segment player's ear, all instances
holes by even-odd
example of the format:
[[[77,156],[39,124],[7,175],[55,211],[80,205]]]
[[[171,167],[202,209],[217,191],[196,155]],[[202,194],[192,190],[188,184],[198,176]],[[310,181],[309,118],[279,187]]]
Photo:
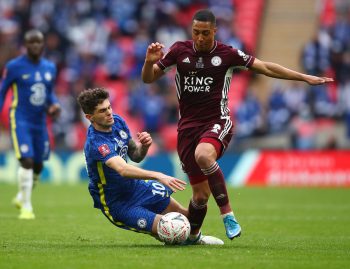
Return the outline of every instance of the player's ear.
[[[91,120],[93,115],[91,114],[85,114],[85,118],[89,120],[90,122]]]

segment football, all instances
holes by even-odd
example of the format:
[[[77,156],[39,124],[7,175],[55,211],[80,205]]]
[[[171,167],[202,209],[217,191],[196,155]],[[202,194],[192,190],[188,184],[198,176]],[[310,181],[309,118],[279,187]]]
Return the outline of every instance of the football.
[[[174,245],[183,243],[188,237],[190,233],[191,227],[190,229],[190,224],[186,216],[180,213],[176,212],[171,212],[164,215],[160,220],[158,224],[157,228],[159,239],[163,242],[168,245]]]

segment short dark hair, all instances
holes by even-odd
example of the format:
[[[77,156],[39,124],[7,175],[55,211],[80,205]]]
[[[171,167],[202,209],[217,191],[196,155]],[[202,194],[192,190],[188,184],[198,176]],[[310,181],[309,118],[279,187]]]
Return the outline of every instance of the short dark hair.
[[[93,114],[97,106],[105,100],[109,98],[109,93],[103,88],[95,88],[93,89],[89,89],[82,91],[79,95],[77,99],[80,106],[85,114]]]
[[[195,20],[205,22],[209,22],[214,25],[216,25],[216,19],[215,15],[209,10],[207,9],[201,9],[203,10],[199,10],[194,14],[192,22],[193,21]]]

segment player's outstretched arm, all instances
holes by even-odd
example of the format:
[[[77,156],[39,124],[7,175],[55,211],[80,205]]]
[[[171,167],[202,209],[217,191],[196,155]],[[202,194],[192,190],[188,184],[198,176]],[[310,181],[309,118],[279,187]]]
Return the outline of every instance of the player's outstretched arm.
[[[151,43],[148,47],[146,52],[145,61],[142,70],[142,74],[141,74],[143,82],[147,83],[151,83],[155,81],[165,73],[160,69],[156,63],[156,62],[162,58],[164,54],[163,51],[164,45],[160,43],[156,42],[155,43]]]
[[[186,182],[176,178],[166,175],[162,173],[143,169],[129,164],[125,162],[123,158],[119,156],[114,156],[107,160],[106,163],[107,166],[113,169],[121,175],[122,177],[134,179],[152,179],[156,180],[172,189],[175,193],[178,190],[184,190],[185,188]]]
[[[270,77],[289,80],[294,80],[303,81],[311,85],[317,85],[326,83],[330,82],[334,82],[332,78],[325,77],[321,77],[313,76],[298,72],[284,67],[278,64],[270,62],[265,62],[260,60],[256,58],[251,68],[252,70]]]

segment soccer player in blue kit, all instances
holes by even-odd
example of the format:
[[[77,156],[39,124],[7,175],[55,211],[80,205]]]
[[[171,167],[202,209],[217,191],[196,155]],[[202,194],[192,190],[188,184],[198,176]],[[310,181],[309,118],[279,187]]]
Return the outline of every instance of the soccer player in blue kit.
[[[13,93],[12,104],[10,110],[10,118],[11,138],[16,157],[20,163],[18,170],[18,176],[19,190],[13,202],[20,210],[19,219],[35,219],[31,201],[33,182],[38,179],[43,167],[43,161],[48,159],[50,150],[49,140],[46,123],[46,116],[47,114],[55,118],[59,115],[60,110],[60,106],[54,93],[54,84],[56,76],[56,68],[54,64],[48,60],[41,57],[44,47],[44,35],[39,31],[34,29],[26,32],[24,37],[26,53],[8,62],[3,72],[2,83],[0,90],[0,112],[1,112],[7,92],[11,87]]]
[[[133,162],[139,162],[144,159],[152,142],[150,134],[146,132],[137,133],[137,143],[132,138],[126,122],[120,116],[113,114],[109,98],[109,94],[104,88],[96,88],[83,91],[78,97],[78,101],[86,117],[91,123],[88,129],[84,151],[88,174],[90,180],[88,189],[93,199],[95,208],[100,209],[105,216],[116,226],[124,229],[149,234],[157,238],[157,225],[162,215],[171,212],[179,212],[187,216],[189,212],[175,200],[170,195],[177,190],[184,190],[186,182],[159,172],[151,171],[136,167],[127,163],[127,155]],[[201,236],[197,242],[198,245],[204,243],[211,237]]]

